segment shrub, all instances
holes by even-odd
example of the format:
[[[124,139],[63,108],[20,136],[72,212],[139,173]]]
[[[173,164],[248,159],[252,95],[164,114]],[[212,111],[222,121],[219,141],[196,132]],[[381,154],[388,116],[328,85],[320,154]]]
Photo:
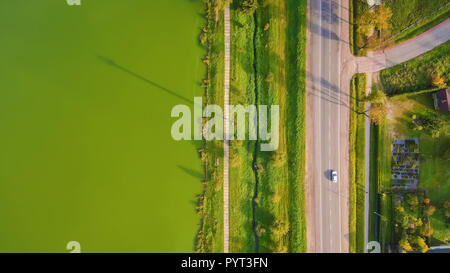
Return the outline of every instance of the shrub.
[[[406,238],[402,238],[399,242],[399,246],[401,247],[404,252],[408,252],[413,250],[413,249],[410,244]]]
[[[446,83],[444,78],[439,76],[437,76],[433,78],[432,83],[433,85],[437,87],[441,87],[445,86]]]
[[[383,104],[387,101],[387,97],[385,93],[378,88],[374,88],[372,92],[367,96],[365,100],[368,101],[373,104]]]
[[[423,253],[427,252],[429,249],[429,248],[424,239],[425,238],[423,238],[419,236],[415,236],[412,240],[412,242],[415,248]]]
[[[244,13],[248,15],[253,15],[256,10],[258,6],[257,0],[241,0],[240,7],[241,11]]]
[[[425,210],[426,215],[430,216],[433,215],[436,209],[435,206],[431,205],[430,205],[426,207]]]
[[[450,218],[450,201],[448,200],[449,201],[445,201],[443,206],[444,210],[444,213],[447,218]]]
[[[379,125],[383,122],[387,114],[387,108],[385,104],[372,104],[369,110],[369,117],[372,123]]]
[[[414,210],[418,207],[419,203],[419,199],[417,195],[413,194],[408,194],[405,196],[405,200],[408,205],[409,205],[412,210]]]
[[[421,235],[425,236],[426,237],[431,237],[431,235],[432,235],[434,231],[432,227],[431,226],[430,222],[428,222],[424,225],[423,226],[421,230]]]

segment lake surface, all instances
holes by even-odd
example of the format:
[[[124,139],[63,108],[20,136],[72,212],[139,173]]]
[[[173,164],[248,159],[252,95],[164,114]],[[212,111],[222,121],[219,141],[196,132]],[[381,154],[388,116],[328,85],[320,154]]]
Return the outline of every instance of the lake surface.
[[[200,84],[204,72],[201,59],[204,52],[198,44],[198,35],[203,23],[201,1],[179,0],[82,0],[82,6],[68,6],[65,0],[3,0],[0,4],[0,252],[68,252],[65,245],[70,241],[79,241],[82,252],[192,252],[200,218],[195,213],[196,195],[201,193],[201,164],[195,143],[174,141],[170,134],[174,119],[170,117],[171,108],[177,104],[189,105],[193,98],[203,93]]]

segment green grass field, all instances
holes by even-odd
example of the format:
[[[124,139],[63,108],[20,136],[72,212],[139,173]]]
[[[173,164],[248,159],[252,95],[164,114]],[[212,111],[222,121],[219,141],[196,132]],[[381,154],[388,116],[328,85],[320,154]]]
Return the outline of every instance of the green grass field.
[[[365,107],[366,103],[364,102],[366,91],[366,83],[367,79],[365,74],[358,74],[352,79],[351,88],[350,137],[350,162],[349,166],[350,178],[350,248],[350,252],[364,253],[365,248],[364,243],[364,225],[365,185],[365,114],[359,114],[365,112]]]
[[[0,104],[1,147],[0,164],[0,211],[2,222],[0,229],[0,252],[65,252],[68,241],[80,241],[82,252],[189,252],[194,250],[194,241],[199,222],[195,210],[197,194],[201,193],[202,168],[197,151],[201,143],[173,141],[170,132],[174,119],[170,117],[172,106],[179,104],[191,105],[194,96],[203,94],[200,83],[204,71],[201,62],[203,52],[197,39],[202,22],[200,2],[180,0],[125,1],[113,0],[82,1],[82,6],[68,6],[65,1],[40,0],[34,1],[17,0],[0,2],[0,47],[2,54]]]

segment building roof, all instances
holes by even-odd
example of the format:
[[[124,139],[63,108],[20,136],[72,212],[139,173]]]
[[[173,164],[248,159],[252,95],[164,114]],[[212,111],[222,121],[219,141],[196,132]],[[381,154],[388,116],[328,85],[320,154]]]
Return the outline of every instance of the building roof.
[[[436,92],[437,104],[439,110],[445,112],[449,111],[450,109],[450,88],[446,89],[443,89]]]

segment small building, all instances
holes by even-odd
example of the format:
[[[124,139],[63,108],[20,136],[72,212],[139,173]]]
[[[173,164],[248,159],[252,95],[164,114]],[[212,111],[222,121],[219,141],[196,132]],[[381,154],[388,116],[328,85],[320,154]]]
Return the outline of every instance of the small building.
[[[439,90],[434,93],[433,92],[433,97],[435,109],[440,111],[442,112],[446,112],[450,111],[450,88],[445,89]]]

